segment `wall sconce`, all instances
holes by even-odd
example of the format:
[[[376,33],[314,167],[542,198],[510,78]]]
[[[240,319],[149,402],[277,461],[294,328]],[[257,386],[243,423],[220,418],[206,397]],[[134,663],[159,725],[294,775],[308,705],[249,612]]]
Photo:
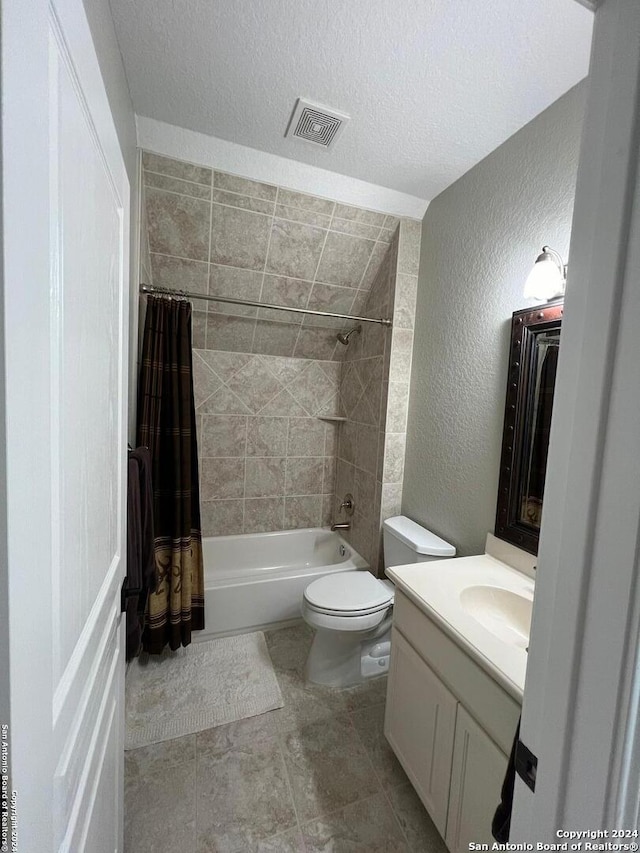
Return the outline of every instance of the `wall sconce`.
[[[542,252],[537,258],[533,267],[526,280],[524,291],[524,297],[528,299],[534,299],[545,303],[556,297],[563,296],[565,291],[567,268],[560,254],[548,246],[542,246]]]

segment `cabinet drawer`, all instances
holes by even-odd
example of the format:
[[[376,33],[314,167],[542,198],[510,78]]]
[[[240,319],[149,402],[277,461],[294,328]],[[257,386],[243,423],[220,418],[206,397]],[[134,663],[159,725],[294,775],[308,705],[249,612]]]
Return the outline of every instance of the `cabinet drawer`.
[[[395,628],[392,632],[392,648],[385,717],[385,734],[441,835],[445,836],[450,782],[457,700]]]
[[[394,627],[419,654],[423,660],[464,706],[473,710],[473,715],[482,728],[487,732],[504,753],[509,754],[521,709],[519,704],[461,648],[406,596],[400,590],[396,590],[394,609]]]

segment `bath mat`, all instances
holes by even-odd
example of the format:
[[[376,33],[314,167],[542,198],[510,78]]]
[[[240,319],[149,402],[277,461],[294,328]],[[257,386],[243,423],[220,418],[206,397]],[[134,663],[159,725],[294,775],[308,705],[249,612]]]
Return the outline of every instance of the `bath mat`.
[[[195,643],[174,652],[167,650],[161,655],[146,656],[136,659],[129,667],[126,678],[126,718],[125,749],[129,750],[193,733],[279,708],[284,704],[263,633],[257,632],[248,634]]]

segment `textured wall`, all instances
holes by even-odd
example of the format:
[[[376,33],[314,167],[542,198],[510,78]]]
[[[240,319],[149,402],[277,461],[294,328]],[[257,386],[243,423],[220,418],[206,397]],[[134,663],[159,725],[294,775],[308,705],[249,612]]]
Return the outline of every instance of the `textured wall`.
[[[482,553],[486,533],[494,528],[511,312],[527,306],[522,294],[525,279],[541,246],[547,243],[566,257],[568,252],[585,91],[580,83],[440,195],[431,204],[424,219],[411,388],[402,512],[454,543],[462,554]]]

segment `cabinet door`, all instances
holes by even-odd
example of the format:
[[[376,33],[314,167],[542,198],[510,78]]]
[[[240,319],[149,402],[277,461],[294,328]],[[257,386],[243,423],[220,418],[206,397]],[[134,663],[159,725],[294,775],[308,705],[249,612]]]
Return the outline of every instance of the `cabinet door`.
[[[492,843],[491,824],[494,812],[500,800],[500,792],[507,766],[508,759],[460,704],[457,713],[449,808],[446,835],[446,842],[451,853],[468,853],[470,842],[483,842]]]
[[[446,825],[457,701],[395,627],[392,632],[392,649],[385,718],[385,735],[439,831],[444,837]]]

